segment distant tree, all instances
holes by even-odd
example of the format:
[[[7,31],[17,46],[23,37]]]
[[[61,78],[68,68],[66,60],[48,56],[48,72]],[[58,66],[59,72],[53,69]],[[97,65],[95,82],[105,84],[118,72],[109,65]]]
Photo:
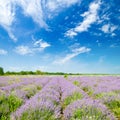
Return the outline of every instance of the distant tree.
[[[27,75],[27,72],[25,71],[20,71],[20,74],[23,75]]]
[[[0,67],[0,75],[4,75],[4,71],[2,67]]]
[[[36,74],[32,71],[27,71],[25,72],[29,75],[33,75]]]
[[[42,71],[38,70],[36,70],[36,74],[39,75],[43,75],[44,73]]]

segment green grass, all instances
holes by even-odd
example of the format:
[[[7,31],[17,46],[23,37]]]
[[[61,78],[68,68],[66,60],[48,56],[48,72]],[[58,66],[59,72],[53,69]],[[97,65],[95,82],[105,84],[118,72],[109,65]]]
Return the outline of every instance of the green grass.
[[[75,110],[72,117],[71,116],[70,120],[110,120],[105,116],[107,115],[103,115],[101,111],[96,108],[92,107],[86,107],[88,108],[83,108]]]
[[[55,118],[54,115],[53,111],[51,111],[46,109],[38,110],[40,109],[31,110],[33,109],[29,110],[23,113],[21,117],[15,120],[59,120]]]
[[[110,92],[104,92],[97,94],[94,95],[95,99],[100,99],[104,97],[112,97],[113,96],[114,97],[118,95],[116,92],[112,91]]]

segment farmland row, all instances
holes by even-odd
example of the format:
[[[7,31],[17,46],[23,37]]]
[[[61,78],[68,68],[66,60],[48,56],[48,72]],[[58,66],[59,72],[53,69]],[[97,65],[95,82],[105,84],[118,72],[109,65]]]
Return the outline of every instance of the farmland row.
[[[0,88],[0,119],[3,120],[49,120],[62,120],[115,120],[119,120],[120,118],[120,84],[120,77],[114,77],[110,76],[102,77],[84,77],[72,77],[72,76],[65,78],[61,76],[56,76],[58,77],[33,77],[19,78],[17,77],[12,80],[10,78],[5,82],[7,83],[2,84]],[[4,80],[0,78],[0,84]],[[8,85],[8,81],[12,81],[12,83]]]

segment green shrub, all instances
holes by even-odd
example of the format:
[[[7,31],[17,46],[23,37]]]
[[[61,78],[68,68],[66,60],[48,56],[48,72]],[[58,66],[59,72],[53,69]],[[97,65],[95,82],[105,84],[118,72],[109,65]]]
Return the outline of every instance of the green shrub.
[[[120,100],[113,100],[109,102],[106,102],[105,104],[115,115],[119,120],[120,118]]]
[[[1,96],[0,97],[0,120],[9,120],[10,118],[10,113],[15,111],[22,103],[22,100],[16,96],[12,95],[7,96],[3,95]]]
[[[96,99],[100,99],[107,96],[109,97],[116,96],[118,94],[114,92],[105,92],[107,93],[103,92],[103,93],[99,93],[94,95],[94,96]]]
[[[66,78],[67,80],[68,76],[67,73],[66,75],[65,73],[64,78]]]
[[[80,86],[80,83],[78,81],[74,81],[73,84],[77,86]]]
[[[90,86],[86,86],[81,89],[87,93],[87,94],[91,96],[92,94],[93,96],[93,92],[92,88],[88,87]]]
[[[73,102],[82,98],[83,98],[83,95],[81,93],[77,92],[74,93],[66,98],[65,99],[63,102],[63,106],[62,104],[63,109],[68,105]]]

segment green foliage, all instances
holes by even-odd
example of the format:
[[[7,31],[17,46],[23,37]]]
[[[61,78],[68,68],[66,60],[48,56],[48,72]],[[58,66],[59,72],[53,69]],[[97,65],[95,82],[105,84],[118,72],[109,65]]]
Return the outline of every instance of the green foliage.
[[[39,70],[36,70],[35,74],[38,75],[43,75],[45,73]]]
[[[63,109],[68,105],[73,102],[82,98],[83,98],[83,95],[81,93],[77,92],[74,93],[66,98],[65,99],[63,102],[63,106],[62,104]]]
[[[116,93],[112,91],[110,92],[105,92],[97,94],[96,94],[93,96],[97,99],[100,99],[104,97],[109,96],[107,97],[117,96],[117,93]]]
[[[27,111],[22,114],[21,118],[18,118],[18,120],[49,120],[47,119],[52,120],[59,120],[55,118],[54,115],[53,111],[52,111],[45,109],[44,110],[42,109],[43,110],[35,109],[36,110],[31,109]]]
[[[67,80],[68,76],[67,73],[66,75],[65,73],[64,78],[66,78]]]
[[[84,116],[84,110],[82,109],[77,109],[73,114],[73,115],[70,120],[74,120],[80,118],[78,119],[82,118],[83,114]]]
[[[81,89],[87,93],[87,94],[91,96],[92,94],[93,96],[93,90],[88,86],[86,86]]]
[[[81,85],[80,84],[78,81],[74,81],[73,84],[77,86]]]
[[[9,120],[10,118],[10,113],[15,111],[22,103],[22,100],[16,96],[12,95],[6,96],[4,94],[0,96],[0,120]]]
[[[27,92],[26,96],[28,99],[32,96],[36,94],[40,89],[41,91],[41,86],[37,86],[32,84],[25,86],[22,88],[22,90]]]
[[[120,94],[120,90],[114,90],[115,93]]]
[[[120,118],[120,100],[111,100],[113,101],[107,102],[104,104],[107,105],[107,106],[115,115],[119,120]]]
[[[2,67],[0,67],[0,75],[4,75],[4,71]]]
[[[75,110],[72,117],[71,116],[70,120],[108,120],[108,119],[105,114],[104,116],[101,111],[96,108],[92,107],[86,107],[88,108],[83,108]]]

